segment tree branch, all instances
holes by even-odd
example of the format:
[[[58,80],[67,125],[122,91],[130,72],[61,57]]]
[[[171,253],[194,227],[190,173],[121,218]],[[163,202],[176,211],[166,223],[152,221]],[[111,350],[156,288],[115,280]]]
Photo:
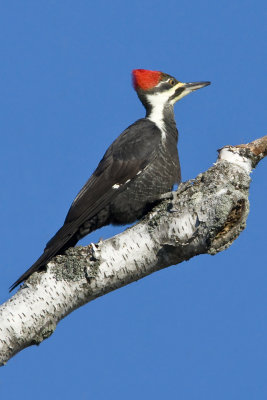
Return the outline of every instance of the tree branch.
[[[96,298],[148,275],[156,271],[189,259],[200,254],[215,254],[229,247],[245,227],[249,209],[248,193],[250,182],[250,173],[260,160],[267,155],[267,136],[245,145],[226,146],[220,150],[217,162],[207,171],[199,175],[193,180],[181,184],[171,200],[165,200],[154,208],[152,212],[135,225],[122,233],[104,241],[84,247],[77,247],[67,250],[65,255],[55,257],[48,265],[46,271],[33,274],[18,291],[15,295],[0,307],[0,365],[4,364],[19,351],[31,345],[40,343],[52,334],[58,322],[77,308]]]

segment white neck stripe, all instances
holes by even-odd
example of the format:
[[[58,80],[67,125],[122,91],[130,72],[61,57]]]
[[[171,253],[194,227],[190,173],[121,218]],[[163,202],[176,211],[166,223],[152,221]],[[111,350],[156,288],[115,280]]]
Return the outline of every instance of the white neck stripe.
[[[146,95],[147,100],[151,105],[151,112],[148,117],[148,118],[156,124],[163,133],[165,131],[164,116],[164,108],[169,98],[170,94],[165,92],[166,93],[159,93],[152,95]]]

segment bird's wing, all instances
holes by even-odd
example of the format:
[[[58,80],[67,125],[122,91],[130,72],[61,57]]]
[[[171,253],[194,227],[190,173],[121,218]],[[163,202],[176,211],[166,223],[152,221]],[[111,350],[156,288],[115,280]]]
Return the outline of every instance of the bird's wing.
[[[85,221],[93,217],[96,213],[107,205],[112,199],[116,195],[127,188],[127,183],[136,177],[138,173],[146,168],[157,155],[157,151],[159,147],[161,136],[159,129],[152,123],[148,120],[143,119],[138,121],[123,132],[113,143],[106,152],[99,164],[97,168],[76,197],[71,206],[64,223],[70,223],[77,220],[79,226]]]
[[[161,133],[157,126],[147,119],[143,119],[137,121],[123,132],[112,144],[108,149],[99,164],[97,168],[76,197],[71,206],[67,215],[63,226],[51,240],[47,244],[46,249],[55,245],[57,241],[66,243],[77,231],[82,225],[86,221],[92,218],[101,210],[108,205],[117,194],[127,188],[127,182],[135,178],[139,172],[145,169],[157,155],[161,139]]]
[[[35,263],[11,286],[11,290],[30,276],[33,272],[37,271],[51,260],[51,258],[60,253],[60,252],[77,232],[84,222],[89,220],[95,216],[98,212],[108,205],[117,194],[127,188],[127,181],[135,178],[139,172],[144,170],[157,155],[157,151],[161,140],[161,134],[159,129],[148,119],[139,120],[124,131],[113,143],[108,149],[99,164],[97,168],[76,197],[71,206],[65,220],[64,224],[47,244],[43,253]]]
[[[148,119],[139,120],[124,131],[112,144],[108,149],[99,164],[97,168],[76,197],[71,206],[67,215],[63,226],[47,244],[46,249],[53,247],[61,248],[78,230],[84,223],[92,218],[101,210],[108,205],[117,194],[127,188],[127,182],[135,178],[140,171],[144,170],[157,155],[157,151],[161,140],[161,134],[159,129],[152,123]]]

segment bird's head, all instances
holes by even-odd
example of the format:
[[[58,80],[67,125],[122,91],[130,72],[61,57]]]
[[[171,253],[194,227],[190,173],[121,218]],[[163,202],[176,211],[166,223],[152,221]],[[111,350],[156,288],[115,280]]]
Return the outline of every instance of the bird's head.
[[[140,69],[136,69],[132,71],[133,85],[140,99],[146,108],[157,105],[168,105],[172,106],[179,100],[195,90],[202,88],[210,84],[210,82],[202,82],[184,83],[179,81],[175,78],[163,72]]]

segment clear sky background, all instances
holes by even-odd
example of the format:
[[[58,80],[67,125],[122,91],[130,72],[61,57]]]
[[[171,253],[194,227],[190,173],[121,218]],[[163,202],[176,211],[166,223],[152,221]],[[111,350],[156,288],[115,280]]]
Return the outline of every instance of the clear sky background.
[[[0,97],[1,259],[0,302],[8,299],[8,288],[40,255],[47,241],[61,225],[72,200],[95,168],[108,145],[130,124],[144,115],[144,110],[131,86],[131,69],[138,68],[161,70],[183,81],[211,80],[212,85],[188,96],[174,107],[180,135],[179,146],[183,180],[191,178],[210,167],[217,157],[216,150],[227,144],[238,144],[248,142],[266,134],[266,3],[260,0],[190,1],[186,0],[98,1],[9,1],[0,4]],[[0,397],[7,400],[20,398],[35,399],[165,399],[198,400],[267,399],[267,295],[266,228],[267,160],[263,160],[253,174],[250,194],[251,208],[246,229],[228,250],[215,256],[200,256],[178,266],[171,267],[103,297],[77,310],[60,323],[53,335],[39,346],[26,349],[12,359],[0,372]],[[107,227],[84,239],[82,244],[111,236],[125,228]]]

